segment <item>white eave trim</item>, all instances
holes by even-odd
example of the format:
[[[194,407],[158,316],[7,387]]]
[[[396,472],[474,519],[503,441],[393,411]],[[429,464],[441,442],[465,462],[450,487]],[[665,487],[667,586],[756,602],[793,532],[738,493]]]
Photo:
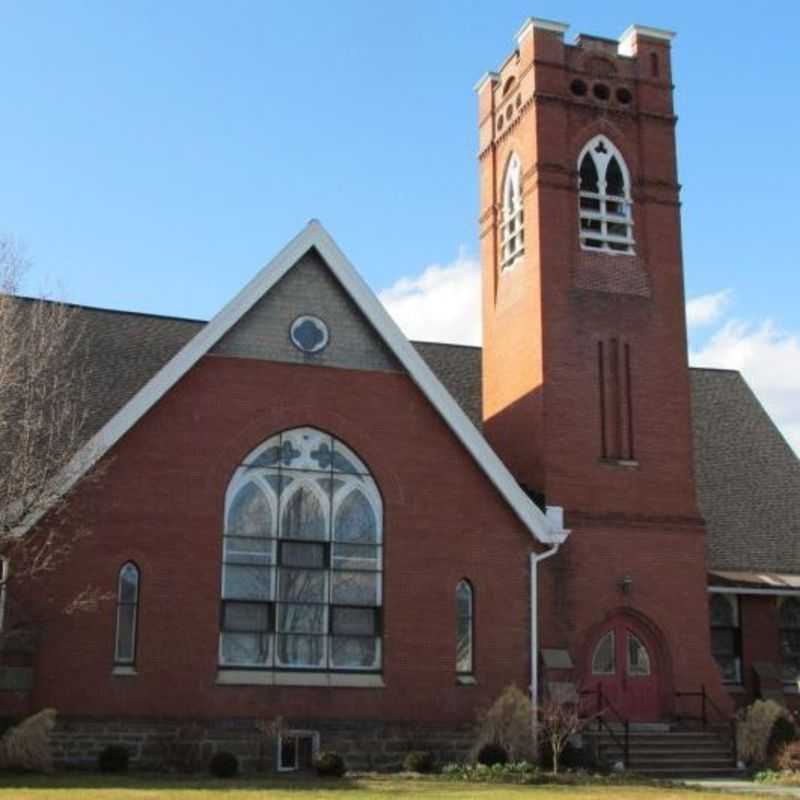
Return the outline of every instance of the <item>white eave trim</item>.
[[[211,320],[130,399],[76,455],[63,474],[56,494],[61,497],[174,386],[299,260],[313,246],[413,380],[536,540],[548,545],[564,541],[569,533],[552,522],[525,493],[502,462],[401,331],[372,291],[318,220],[313,220],[293,239]],[[27,529],[38,520],[39,516],[26,522]]]
[[[759,595],[782,596],[800,596],[800,589],[758,588],[735,587],[725,586],[716,586],[712,585],[707,587],[708,593],[744,595]]]

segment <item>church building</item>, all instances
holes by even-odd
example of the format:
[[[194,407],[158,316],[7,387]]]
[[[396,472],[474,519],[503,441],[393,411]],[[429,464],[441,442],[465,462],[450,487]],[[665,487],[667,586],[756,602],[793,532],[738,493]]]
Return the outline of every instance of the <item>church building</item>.
[[[301,769],[320,749],[339,751],[352,767],[391,767],[411,748],[430,750],[443,762],[465,757],[476,715],[513,683],[535,697],[580,696],[611,721],[665,723],[702,714],[709,725],[726,725],[736,708],[764,696],[797,708],[800,667],[800,464],[738,372],[688,368],[670,31],[633,25],[617,41],[583,34],[566,44],[566,24],[529,18],[506,62],[477,83],[483,348],[408,341],[320,222],[312,221],[208,322],[76,307],[93,355],[86,444],[64,482],[72,518],[92,535],[77,539],[67,564],[39,585],[14,581],[12,560],[5,564],[3,626],[23,625],[35,632],[24,649],[5,644],[0,657],[0,715],[17,718],[51,706],[59,711],[58,759],[66,764],[88,764],[108,742],[125,741],[137,765],[154,765],[190,727],[206,749],[236,751],[245,767],[258,765],[262,723],[283,719],[277,769]],[[109,594],[91,613],[56,613],[87,585]],[[99,480],[80,481],[96,465],[102,466]],[[47,528],[47,514],[28,533]]]

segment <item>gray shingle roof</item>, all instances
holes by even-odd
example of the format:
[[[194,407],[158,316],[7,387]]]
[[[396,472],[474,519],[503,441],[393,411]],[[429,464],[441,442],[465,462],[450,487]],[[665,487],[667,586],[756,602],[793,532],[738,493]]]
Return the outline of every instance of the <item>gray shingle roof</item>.
[[[708,528],[709,569],[736,570],[800,574],[800,462],[740,374],[734,371],[706,369],[691,369],[691,378],[694,422],[696,474],[699,504]]]
[[[691,381],[694,416],[696,472],[699,504],[708,526],[709,569],[752,570],[800,574],[800,463],[738,371],[691,369]],[[75,306],[74,323],[82,326],[89,352],[90,390],[87,400],[87,433],[94,433],[121,407],[204,325],[203,321]],[[476,426],[481,427],[481,348],[415,341],[415,347]]]

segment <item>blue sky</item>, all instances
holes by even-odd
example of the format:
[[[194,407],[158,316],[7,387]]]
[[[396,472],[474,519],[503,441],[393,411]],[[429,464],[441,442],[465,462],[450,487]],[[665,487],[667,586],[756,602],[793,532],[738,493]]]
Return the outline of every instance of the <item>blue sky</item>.
[[[320,218],[370,283],[390,301],[424,294],[426,269],[440,264],[439,277],[468,272],[477,251],[476,106],[472,86],[481,73],[497,66],[514,47],[513,34],[528,15],[570,22],[569,41],[578,31],[616,38],[631,22],[675,29],[674,56],[687,294],[707,303],[691,330],[695,361],[741,368],[791,437],[800,437],[800,377],[793,383],[785,373],[800,372],[800,263],[796,243],[800,160],[794,154],[800,128],[800,54],[795,41],[800,11],[797,3],[720,3],[562,2],[457,4],[440,2],[252,2],[24,2],[1,2],[0,72],[3,76],[4,124],[0,126],[0,231],[25,241],[34,265],[27,289],[58,283],[69,300],[86,304],[208,318],[311,217]],[[436,328],[411,333],[440,337]]]

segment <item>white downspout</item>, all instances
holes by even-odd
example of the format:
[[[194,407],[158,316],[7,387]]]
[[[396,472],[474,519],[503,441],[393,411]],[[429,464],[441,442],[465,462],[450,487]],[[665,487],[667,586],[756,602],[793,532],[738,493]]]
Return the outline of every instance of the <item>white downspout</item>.
[[[531,661],[531,678],[530,691],[532,704],[535,710],[538,703],[539,689],[539,668],[538,653],[539,649],[538,612],[538,563],[557,554],[563,541],[562,540],[540,554],[530,553],[529,557],[530,569],[530,619]],[[558,528],[567,536],[569,532],[563,530],[563,509],[556,507],[547,507],[547,515],[558,524]],[[538,733],[537,716],[535,712],[532,716],[532,733],[534,753],[538,753]]]

